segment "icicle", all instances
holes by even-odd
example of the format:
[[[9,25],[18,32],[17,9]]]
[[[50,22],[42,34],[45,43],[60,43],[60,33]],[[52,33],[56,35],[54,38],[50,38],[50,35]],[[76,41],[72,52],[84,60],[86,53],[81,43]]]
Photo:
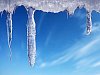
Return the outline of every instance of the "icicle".
[[[69,11],[70,10],[66,9],[67,16],[67,20],[69,17]]]
[[[67,20],[69,17],[69,11],[65,12],[67,13]]]
[[[36,31],[35,27],[34,14],[35,10],[30,7],[29,9],[28,7],[28,19],[27,32],[27,44],[28,54],[29,62],[31,66],[34,66],[35,62],[36,50],[36,39],[35,41]]]
[[[1,11],[1,18],[3,14],[3,11]]]
[[[87,26],[86,31],[87,29],[87,35],[89,35],[91,33],[92,29],[92,23],[91,16],[91,12],[87,11]]]
[[[10,61],[11,59],[12,53],[11,48],[12,36],[12,13],[9,13],[8,11],[7,16],[7,21],[6,19],[7,24],[7,28],[8,40],[8,44],[10,51]]]

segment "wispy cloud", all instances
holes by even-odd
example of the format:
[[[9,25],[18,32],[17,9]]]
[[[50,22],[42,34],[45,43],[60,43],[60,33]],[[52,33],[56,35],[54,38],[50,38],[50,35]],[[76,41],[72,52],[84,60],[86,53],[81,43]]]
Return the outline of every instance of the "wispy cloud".
[[[77,60],[76,64],[76,68],[78,68],[78,69],[82,67],[87,68],[85,67],[98,66],[100,65],[100,62],[98,62],[94,64],[92,64],[93,62],[97,60],[98,56],[95,56],[95,57],[92,55],[90,54],[96,53],[94,52],[100,49],[100,47],[99,47],[96,45],[100,43],[100,35],[98,34],[97,34],[94,36],[95,35],[91,36],[96,38],[93,38],[93,40],[89,42],[87,39],[88,43],[84,45],[82,46],[84,47],[82,47],[77,50],[75,60]],[[94,23],[93,26],[93,33],[97,31],[99,32],[100,24],[100,23]],[[84,42],[83,41],[83,43],[84,43]]]
[[[85,45],[77,51],[76,55],[76,59],[78,59],[88,54],[89,54],[95,50],[90,49],[96,44],[96,43],[100,41],[100,38],[99,40],[100,37],[98,37],[97,38]]]
[[[44,62],[42,63],[41,63],[39,67],[42,68],[46,67],[47,65],[48,64]]]
[[[44,44],[45,44],[46,47],[49,43],[52,37],[53,33],[55,29],[55,26],[53,26],[49,33],[48,34],[48,35]]]
[[[58,57],[58,58],[53,60],[50,62],[44,62],[40,64],[40,68],[49,67],[62,64],[70,60],[73,56],[74,55],[63,55],[65,56]]]
[[[39,32],[40,32],[42,24],[43,21],[47,13],[46,13],[42,14],[42,16],[40,18],[40,19],[37,30],[39,30]]]
[[[98,74],[94,74],[96,75],[100,75],[100,73],[96,73]]]
[[[52,31],[50,31],[48,35],[44,44],[45,44],[46,47],[48,45],[52,35]]]
[[[91,66],[94,67],[100,67],[100,61],[96,62]]]
[[[57,58],[49,62],[43,62],[40,64],[40,68],[49,67],[50,67],[62,64],[69,61],[70,59],[74,57],[74,54],[72,54],[72,51],[68,53],[63,53],[65,54],[61,53],[62,54],[58,57],[53,57],[55,58]]]
[[[55,59],[50,62],[46,62],[41,64],[41,66],[42,68],[48,66],[49,68],[51,66],[59,65],[67,62],[72,59],[72,58],[76,60],[77,59],[77,60],[84,57],[84,55],[86,55],[89,54],[89,52],[91,52],[91,47],[94,46],[98,42],[98,39],[97,38],[94,40],[85,45],[83,47],[80,48],[80,47],[75,47],[75,46],[72,48],[70,48],[68,53],[64,53],[64,55],[61,54],[61,56]],[[83,59],[78,61],[78,60],[76,64],[78,65],[76,67],[81,67],[83,64],[88,65],[93,62],[93,60],[89,60],[89,58],[88,59]],[[78,46],[78,44],[76,46]],[[89,61],[88,60],[89,60]]]
[[[84,68],[82,69],[86,68],[85,69],[90,67],[91,65],[95,60],[95,57],[94,59],[91,55],[91,57],[84,58],[77,61],[75,65],[77,70],[80,70],[80,68]]]
[[[59,56],[60,57],[55,57],[53,58],[57,58],[49,62],[44,62],[40,64],[41,69],[42,68],[47,67],[49,67],[62,64],[67,62],[71,60],[73,60],[75,62],[76,68],[81,68],[82,66],[87,67],[87,66],[91,66],[91,62],[92,63],[95,61],[96,57],[96,55],[94,58],[91,54],[97,50],[98,50],[99,47],[95,46],[100,42],[100,36],[99,34],[95,35],[95,38],[94,35],[92,40],[87,40],[90,38],[83,38],[79,40],[78,41],[78,42],[70,48],[68,49],[67,47],[64,51],[66,52],[62,52]],[[94,66],[99,66],[100,65],[100,61],[99,63],[95,63]],[[94,28],[96,27],[93,27],[94,32],[95,31],[99,30],[98,27],[95,29]],[[90,57],[87,55],[91,55]],[[93,36],[91,35],[90,35],[91,37]],[[93,48],[94,47],[96,48]],[[85,57],[86,56],[88,57]]]

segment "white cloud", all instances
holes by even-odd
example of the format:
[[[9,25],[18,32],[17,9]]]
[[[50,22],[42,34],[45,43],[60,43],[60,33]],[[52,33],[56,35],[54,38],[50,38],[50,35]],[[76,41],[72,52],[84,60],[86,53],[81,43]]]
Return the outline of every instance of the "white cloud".
[[[43,62],[45,63],[40,64],[40,68],[43,68],[47,66],[47,63]]]
[[[98,72],[97,74],[94,75],[100,75]]]
[[[96,43],[100,41],[100,38],[99,40],[100,37],[98,37],[97,38],[87,44],[81,48],[79,49],[78,50],[76,54],[76,58],[74,59],[78,59],[94,51],[94,50],[91,49]]]
[[[36,29],[40,32],[42,24],[43,21],[47,13],[46,13],[42,14],[42,16],[40,18],[40,19],[39,23],[37,27],[39,27]]]
[[[74,55],[71,55],[67,54],[62,56],[61,56],[56,59],[55,59],[50,62],[44,62],[40,64],[40,68],[49,67],[62,64],[70,60]]]
[[[51,62],[52,67],[54,65],[62,64],[69,61],[72,57],[73,58],[74,55],[70,54],[72,55],[65,55],[61,57],[60,57],[57,59]]]
[[[58,57],[55,58],[57,59],[55,59],[50,62],[46,62],[41,64],[40,66],[41,68],[46,67],[48,67],[62,64],[67,62],[73,58],[76,60],[77,58],[77,60],[81,58],[81,57],[85,57],[83,56],[86,55],[90,52],[91,52],[91,47],[92,47],[99,41],[100,41],[98,38],[100,37],[97,37],[97,38],[85,45],[83,44],[81,48],[80,46],[81,46],[81,42],[80,40],[80,43],[74,44],[76,45],[71,48],[67,50],[70,52],[65,52],[60,54],[62,55]],[[80,65],[80,67],[84,64],[80,64],[83,63],[86,65],[90,64],[93,60],[90,61],[89,59],[84,59],[84,60],[87,60],[83,62],[83,59],[82,60],[80,60],[76,62],[78,68]],[[83,43],[84,43],[86,42],[82,42]],[[92,58],[92,57],[91,56],[91,58]],[[95,59],[95,58],[94,57],[94,59]],[[89,60],[89,61],[88,62],[88,60]],[[79,45],[79,44],[80,44],[80,45]]]
[[[95,60],[95,57],[94,59],[91,55],[91,57],[89,57],[82,59],[78,60],[75,65],[77,70],[80,70],[78,69],[83,68],[84,69],[85,67],[85,69],[90,67],[91,65]]]
[[[45,44],[46,47],[49,43],[52,36],[52,31],[50,31],[48,35],[44,44]]]
[[[62,52],[59,56],[60,57],[55,57],[53,58],[57,58],[49,62],[45,62],[44,64],[44,62],[41,64],[39,65],[43,68],[44,67],[48,67],[62,64],[67,62],[71,60],[71,59],[75,61],[76,68],[77,67],[82,67],[83,64],[85,64],[85,66],[91,65],[91,64],[97,57],[98,56],[93,57],[91,54],[91,57],[88,58],[84,57],[96,51],[97,50],[98,50],[99,47],[95,46],[100,42],[100,35],[98,34],[94,36],[92,35],[88,35],[94,38],[91,40],[87,40],[90,38],[83,38],[77,41],[77,43],[72,46],[72,47],[68,49],[68,48],[64,50],[66,52]],[[99,27],[98,25],[97,29],[94,25],[93,30],[94,31],[98,31],[99,30],[98,26]],[[95,64],[95,66],[98,65],[100,64]],[[96,47],[96,50],[95,48],[92,47]]]
[[[50,40],[52,37],[52,35],[55,29],[55,26],[53,26],[49,33],[48,34],[48,35],[44,44],[45,44],[46,47],[49,43],[50,41]]]
[[[83,45],[83,47],[79,48],[78,49],[76,53],[76,58],[74,59],[78,59],[85,56],[86,55],[88,55],[92,53],[96,50],[97,50],[98,47],[96,46],[100,41],[100,37],[99,33],[100,27],[100,23],[98,22],[94,23],[93,26],[92,33],[96,32],[96,33],[95,35],[88,35],[90,38],[88,38],[85,40],[84,41],[80,41],[80,42],[85,43],[87,44]],[[93,40],[91,41],[88,40],[92,38],[90,37],[92,37]],[[88,42],[86,43],[85,41],[86,41]],[[96,47],[95,49],[93,48]],[[99,31],[97,32],[95,31]],[[85,38],[86,38],[86,37],[85,36]],[[80,45],[80,44],[79,43],[79,45]]]
[[[92,65],[92,67],[100,67],[100,61],[97,62]]]

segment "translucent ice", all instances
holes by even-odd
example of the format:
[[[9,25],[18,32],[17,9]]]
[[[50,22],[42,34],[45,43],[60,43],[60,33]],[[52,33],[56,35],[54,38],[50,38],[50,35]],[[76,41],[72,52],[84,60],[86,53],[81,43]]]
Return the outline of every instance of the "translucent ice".
[[[34,66],[36,53],[36,44],[35,40],[36,42],[35,38],[36,32],[35,26],[34,15],[35,10],[34,9],[30,7],[29,9],[28,7],[28,19],[27,32],[27,44],[28,54],[29,62],[31,66]]]
[[[12,13],[9,13],[8,11],[7,16],[7,21],[6,19],[7,25],[7,29],[8,39],[8,43],[10,51],[10,60],[11,58],[12,53],[11,48],[12,36]]]
[[[87,12],[87,35],[89,35],[91,33],[92,29],[92,25],[91,14],[88,10]]]

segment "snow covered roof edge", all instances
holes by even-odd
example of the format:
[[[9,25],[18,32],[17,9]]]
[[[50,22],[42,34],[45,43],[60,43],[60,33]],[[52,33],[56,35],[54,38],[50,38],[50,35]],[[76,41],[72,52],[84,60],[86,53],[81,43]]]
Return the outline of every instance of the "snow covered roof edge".
[[[77,7],[81,8],[82,7],[87,8],[85,9],[91,12],[94,10],[98,12],[100,12],[100,0],[87,0],[89,1],[85,0],[52,0],[54,1],[50,0],[7,0],[9,1],[5,0],[0,0],[0,11],[6,10],[7,11],[13,12],[16,7],[17,6],[21,6],[22,5],[26,7],[26,8],[31,7],[36,9],[34,10],[41,10],[45,12],[50,12],[57,13],[61,11],[67,10],[69,13],[70,14],[74,13],[74,12]]]

